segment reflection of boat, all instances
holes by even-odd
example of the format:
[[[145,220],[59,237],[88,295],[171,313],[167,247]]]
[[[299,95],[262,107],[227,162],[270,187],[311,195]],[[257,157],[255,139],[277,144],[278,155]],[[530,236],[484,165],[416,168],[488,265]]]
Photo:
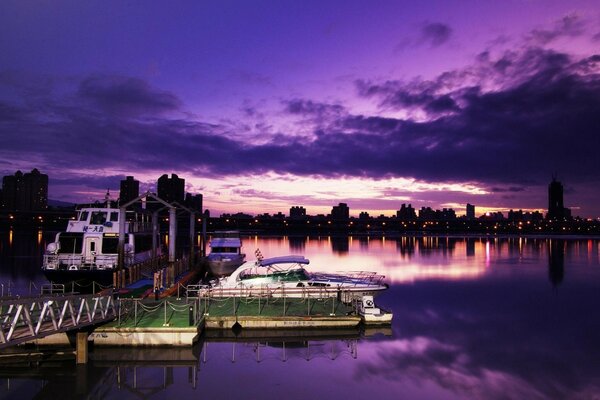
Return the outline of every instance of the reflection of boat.
[[[235,231],[219,231],[215,233],[210,242],[211,251],[207,258],[208,267],[211,273],[215,276],[224,276],[230,274],[244,262],[245,254],[241,253],[242,244],[239,236],[239,232]]]
[[[337,297],[344,301],[348,302],[355,298],[359,298],[365,295],[375,295],[388,288],[387,284],[383,283],[384,276],[371,272],[357,272],[342,274],[309,273],[303,266],[309,264],[309,260],[302,256],[291,255],[257,260],[253,262],[247,262],[235,270],[230,276],[221,278],[200,295],[223,297],[236,296],[256,296],[289,297],[299,298],[306,297],[320,298]]]
[[[369,325],[378,324],[390,324],[392,320],[393,315],[390,311],[383,310],[376,306],[373,299],[373,296],[366,295],[361,298],[363,299],[357,300],[357,307],[358,313],[362,318],[364,323]]]
[[[57,233],[54,241],[48,244],[43,260],[42,270],[49,281],[56,283],[62,283],[74,281],[95,282],[101,285],[111,285],[113,281],[113,273],[116,269],[118,264],[119,230],[119,223],[120,213],[118,208],[107,207],[89,207],[78,210],[77,219],[69,221],[66,231]],[[152,258],[153,241],[151,232],[143,232],[144,224],[140,221],[125,221],[124,266],[128,266]]]

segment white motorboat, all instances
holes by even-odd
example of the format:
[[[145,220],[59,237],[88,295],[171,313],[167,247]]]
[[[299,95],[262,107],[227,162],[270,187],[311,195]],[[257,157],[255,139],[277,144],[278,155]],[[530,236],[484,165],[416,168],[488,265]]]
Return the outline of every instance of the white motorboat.
[[[302,297],[320,298],[337,297],[340,301],[348,302],[366,295],[374,296],[387,289],[388,285],[383,282],[384,276],[371,272],[357,272],[333,274],[327,273],[310,273],[303,267],[311,262],[303,256],[291,255],[286,256],[263,259],[245,263],[235,270],[231,275],[212,282],[210,286],[200,292],[200,296],[227,297],[243,297],[258,296],[304,298]]]
[[[111,285],[113,281],[113,273],[118,267],[119,227],[120,212],[118,208],[111,207],[107,201],[106,206],[86,207],[78,210],[76,219],[68,222],[66,231],[57,233],[53,242],[48,243],[43,259],[42,270],[48,280],[55,283],[78,282],[95,282],[101,285]],[[125,237],[123,253],[123,263],[125,267],[147,260],[153,256],[153,247],[159,241],[152,238],[152,232],[146,229],[146,221],[133,217],[125,223]],[[160,255],[160,246],[156,246],[155,255]]]
[[[245,255],[241,251],[242,244],[238,231],[216,231],[210,242],[211,251],[207,258],[207,265],[212,275],[217,277],[229,275],[237,268],[244,263]]]

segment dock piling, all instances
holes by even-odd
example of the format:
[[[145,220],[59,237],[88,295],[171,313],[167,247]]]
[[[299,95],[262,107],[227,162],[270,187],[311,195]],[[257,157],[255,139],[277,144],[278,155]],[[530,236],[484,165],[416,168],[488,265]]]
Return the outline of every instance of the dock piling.
[[[76,364],[86,364],[88,360],[88,332],[76,332]]]

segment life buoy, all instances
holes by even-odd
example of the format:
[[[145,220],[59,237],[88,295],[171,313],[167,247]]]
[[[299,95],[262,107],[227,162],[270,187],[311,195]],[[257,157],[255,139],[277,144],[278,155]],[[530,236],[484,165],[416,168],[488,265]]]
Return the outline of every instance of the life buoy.
[[[368,307],[372,307],[374,306],[374,302],[371,300],[366,300],[365,302],[365,306]]]

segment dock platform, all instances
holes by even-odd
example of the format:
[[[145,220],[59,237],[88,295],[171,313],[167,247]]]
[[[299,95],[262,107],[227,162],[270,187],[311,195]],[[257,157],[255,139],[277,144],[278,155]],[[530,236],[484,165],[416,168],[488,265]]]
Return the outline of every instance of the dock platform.
[[[334,299],[263,299],[257,298],[199,299],[189,302],[184,299],[167,298],[159,300],[121,299],[122,307],[119,318],[94,330],[90,337],[96,346],[191,346],[204,330],[261,329],[349,328],[358,326],[362,319],[353,313],[352,307]]]

